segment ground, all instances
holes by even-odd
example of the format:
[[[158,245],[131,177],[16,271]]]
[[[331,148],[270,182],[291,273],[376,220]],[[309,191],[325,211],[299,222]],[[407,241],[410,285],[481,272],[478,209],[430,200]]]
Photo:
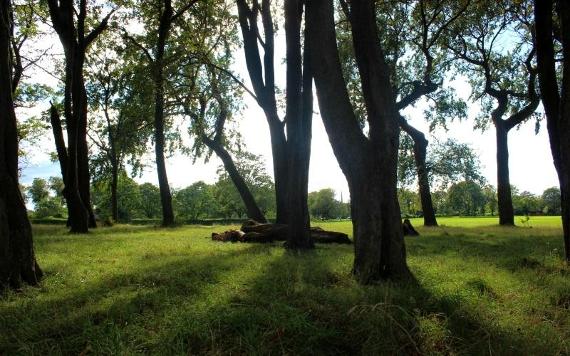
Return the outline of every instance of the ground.
[[[224,227],[182,227],[170,229],[126,226],[99,229],[86,236],[69,235],[59,226],[35,226],[36,253],[47,276],[40,286],[0,296],[0,354],[124,354],[141,353],[164,354],[437,354],[570,354],[570,268],[561,262],[562,239],[559,217],[531,217],[528,222],[517,218],[517,228],[499,228],[493,218],[441,218],[441,228],[422,228],[419,220],[412,221],[422,235],[406,238],[409,265],[417,279],[417,283],[387,283],[365,287],[357,285],[351,277],[352,246],[321,245],[312,253],[292,255],[278,244],[259,245],[212,242],[208,237],[212,231],[223,231]],[[314,223],[327,229],[351,233],[351,222]]]

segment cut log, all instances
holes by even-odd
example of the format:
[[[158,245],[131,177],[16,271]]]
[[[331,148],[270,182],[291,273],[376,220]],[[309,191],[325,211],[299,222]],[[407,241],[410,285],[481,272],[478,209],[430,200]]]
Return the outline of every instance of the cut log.
[[[419,236],[419,234],[412,225],[409,219],[404,219],[404,221],[402,225],[403,227],[404,236]]]

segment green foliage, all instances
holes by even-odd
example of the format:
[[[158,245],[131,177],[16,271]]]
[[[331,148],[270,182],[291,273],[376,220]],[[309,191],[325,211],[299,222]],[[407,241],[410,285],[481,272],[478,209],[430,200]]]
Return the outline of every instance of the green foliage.
[[[550,215],[559,215],[561,212],[561,193],[559,187],[552,187],[545,190],[542,195],[542,199],[544,207],[543,208],[543,213]]]
[[[447,203],[452,212],[459,215],[470,216],[478,215],[484,213],[485,203],[485,196],[480,186],[474,182],[470,181],[464,181],[452,185],[449,189],[447,199]]]
[[[335,199],[335,190],[328,188],[308,193],[308,200],[309,212],[312,219],[329,219],[348,218],[350,215],[350,209],[349,204],[339,201]]]
[[[278,244],[258,245],[216,243],[205,237],[230,227],[187,227],[168,230],[120,225],[93,230],[88,238],[66,234],[64,226],[35,226],[35,251],[47,275],[40,288],[25,287],[21,292],[10,292],[0,299],[0,349],[7,354],[80,354],[87,349],[94,354],[116,353],[125,354],[282,354],[475,354],[566,354],[570,347],[568,299],[570,292],[569,269],[561,263],[560,219],[532,217],[534,229],[499,228],[497,218],[441,219],[442,228],[423,228],[417,219],[411,221],[423,236],[406,240],[409,265],[418,280],[417,284],[386,283],[364,287],[357,284],[350,275],[354,252],[350,246],[321,245],[313,254],[302,256],[288,254]],[[320,223],[324,229],[352,233],[351,222]]]
[[[144,200],[141,187],[145,184],[140,186],[122,170],[118,177],[117,191],[118,201],[118,215],[119,221],[129,221],[134,218],[143,215],[145,204],[151,204],[160,206],[159,195],[153,197],[155,200],[148,202]],[[95,211],[99,218],[104,220],[111,216],[111,201],[110,184],[106,181],[100,181],[94,183],[92,187],[92,200]],[[158,209],[157,217],[160,212]]]
[[[217,202],[214,197],[213,190],[214,187],[207,184],[202,181],[199,181],[185,188],[176,191],[173,196],[173,200],[176,216],[182,219],[186,219],[195,220],[210,217],[217,216],[218,210]]]
[[[398,191],[398,199],[400,207],[401,213],[404,217],[411,217],[419,215],[418,213],[421,213],[421,204],[419,194],[410,190],[401,187]]]
[[[450,138],[445,141],[435,141],[429,147],[426,160],[426,165],[431,183],[431,186],[437,189],[446,189],[452,184],[465,180],[469,180],[482,184],[486,183],[481,171],[481,166],[477,154],[471,146]],[[412,183],[416,181],[417,173],[414,155],[414,141],[406,135],[401,135],[400,140],[398,166],[398,180],[400,187],[409,187]]]
[[[27,193],[31,201],[34,205],[34,212],[33,216],[36,218],[57,217],[62,217],[64,213],[63,200],[57,196],[57,192],[53,188],[57,188],[51,185],[53,176],[50,179],[50,185],[44,178],[34,178],[31,185],[27,189]]]
[[[244,151],[236,154],[235,161],[236,167],[248,186],[254,198],[263,214],[268,218],[275,216],[275,196],[274,185],[271,177],[266,171],[262,156],[255,155]],[[218,180],[214,185],[213,192],[214,196],[218,203],[220,217],[226,218],[239,217],[246,217],[247,215],[243,202],[238,192],[226,171],[223,167],[218,167]]]

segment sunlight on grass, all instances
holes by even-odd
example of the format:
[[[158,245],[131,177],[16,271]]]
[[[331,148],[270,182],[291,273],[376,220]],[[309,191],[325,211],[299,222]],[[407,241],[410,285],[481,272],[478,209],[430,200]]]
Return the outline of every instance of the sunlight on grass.
[[[10,292],[0,299],[0,354],[87,354],[128,354],[132,353],[173,354],[201,353],[378,354],[413,353],[438,354],[570,354],[570,269],[561,262],[562,239],[558,219],[546,217],[531,217],[532,227],[501,228],[492,218],[440,218],[440,228],[423,228],[419,220],[412,221],[422,235],[407,239],[408,260],[418,283],[398,284],[390,282],[374,286],[358,286],[351,277],[352,246],[321,245],[313,252],[297,255],[286,252],[278,243],[262,245],[212,242],[209,237],[212,231],[222,231],[229,227],[183,227],[171,229],[123,225],[98,229],[86,236],[69,235],[59,226],[35,226],[38,260],[47,274],[39,288],[26,288],[20,293]],[[351,222],[324,222],[312,224],[328,229],[351,233]]]

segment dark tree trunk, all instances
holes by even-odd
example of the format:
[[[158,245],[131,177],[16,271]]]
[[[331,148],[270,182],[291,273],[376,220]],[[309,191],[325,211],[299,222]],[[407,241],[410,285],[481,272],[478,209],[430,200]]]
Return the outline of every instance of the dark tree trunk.
[[[67,188],[65,189],[68,185],[65,181],[67,178],[67,174],[68,156],[64,138],[63,133],[60,116],[58,111],[56,107],[52,104],[50,108],[50,121],[55,142],[58,159],[63,180],[64,180],[64,189],[62,193],[65,200],[68,213],[68,217],[67,226],[70,227],[71,225],[71,220],[70,218],[72,214],[70,207],[70,199],[73,199],[69,196]]]
[[[87,1],[81,1],[77,10],[73,1],[69,0],[47,0],[53,26],[59,37],[65,52],[65,73],[64,112],[68,137],[67,160],[64,179],[65,187],[64,195],[67,201],[71,231],[78,233],[87,233],[89,227],[96,227],[90,196],[90,179],[88,163],[87,128],[87,101],[83,73],[83,67],[87,48],[105,29],[112,11],[88,33],[85,32],[87,13]],[[58,128],[53,129],[56,136]]]
[[[17,126],[11,89],[12,81],[10,58],[11,9],[9,0],[0,0],[0,85],[1,89],[0,94],[0,187],[3,187],[0,191],[0,290],[8,287],[19,288],[22,282],[32,285],[36,285],[43,274],[36,261],[34,252],[31,225],[28,219],[27,212],[18,184],[18,141]]]
[[[239,172],[229,152],[219,143],[205,136],[202,137],[204,144],[214,151],[218,157],[222,160],[224,166],[242,199],[247,211],[248,218],[261,223],[266,223],[267,221],[263,213],[262,213],[245,181]]]
[[[316,85],[321,115],[336,157],[349,185],[350,192],[355,248],[354,274],[360,283],[369,283],[387,278],[408,278],[411,274],[407,266],[401,221],[396,189],[396,179],[399,129],[397,112],[390,84],[388,71],[377,34],[374,6],[371,1],[352,2],[350,21],[352,25],[354,46],[367,108],[370,131],[369,139],[362,133],[350,102],[342,73],[336,41],[332,0],[313,0],[307,3],[306,25],[308,29],[311,65]]]
[[[74,115],[74,120],[77,125],[77,145],[76,149],[77,173],[78,188],[81,201],[87,212],[89,228],[96,228],[96,222],[91,202],[90,191],[89,154],[87,140],[87,102],[85,86],[83,75],[83,69],[85,57],[85,50],[78,49],[73,65],[72,90],[71,96],[73,101]]]
[[[164,108],[165,95],[164,90],[164,64],[163,62],[167,38],[171,27],[173,12],[172,6],[170,0],[166,0],[164,9],[161,15],[158,33],[158,39],[153,66],[155,104],[154,117],[154,126],[155,154],[163,218],[162,219],[162,226],[170,226],[174,225],[174,215],[172,205],[172,197],[168,180],[165,161]]]
[[[495,121],[497,153],[496,157],[497,161],[497,191],[498,199],[499,225],[514,226],[514,215],[511,191],[509,169],[508,135],[508,131],[505,126],[505,122],[501,120]]]
[[[155,118],[154,122],[155,154],[161,202],[162,210],[162,226],[170,226],[174,225],[174,215],[172,205],[172,197],[169,185],[166,168],[164,151],[165,147],[164,126],[164,101],[163,86],[162,69],[159,69],[160,74],[157,75],[157,80],[155,80]]]
[[[557,12],[562,36],[563,60],[562,86],[560,92],[559,90],[556,72],[555,55],[553,40],[553,0],[548,0],[535,1],[535,13],[537,58],[540,89],[545,110],[551,150],[560,185],[561,195],[562,220],[565,248],[565,260],[570,263],[570,118],[570,4],[566,1],[559,1]]]
[[[239,22],[243,38],[245,58],[250,79],[259,105],[264,111],[269,128],[271,141],[276,197],[276,221],[283,224],[287,223],[288,193],[288,162],[287,141],[284,130],[284,124],[279,117],[277,109],[277,103],[275,95],[274,66],[274,29],[270,6],[271,0],[261,0],[261,6],[250,7],[245,0],[237,0]],[[262,34],[258,28],[258,17],[261,13],[263,27],[263,46],[264,52],[262,60],[259,50],[258,40],[262,38]]]
[[[119,218],[118,209],[118,197],[117,193],[118,185],[118,166],[115,158],[112,163],[112,167],[111,188],[111,213],[113,221],[117,222]]]
[[[433,205],[430,188],[429,177],[429,173],[426,164],[427,148],[428,142],[424,134],[407,123],[403,117],[400,117],[400,127],[414,140],[414,157],[418,179],[419,192],[423,215],[424,226],[438,226]]]
[[[287,84],[286,93],[286,118],[288,157],[288,199],[287,214],[288,228],[287,249],[310,249],[315,247],[310,231],[310,222],[307,199],[308,195],[308,182],[310,155],[312,107],[312,77],[309,70],[308,51],[305,50],[305,66],[302,65],[301,50],[301,32],[302,6],[300,0],[285,0],[285,19],[287,67],[286,80]]]

